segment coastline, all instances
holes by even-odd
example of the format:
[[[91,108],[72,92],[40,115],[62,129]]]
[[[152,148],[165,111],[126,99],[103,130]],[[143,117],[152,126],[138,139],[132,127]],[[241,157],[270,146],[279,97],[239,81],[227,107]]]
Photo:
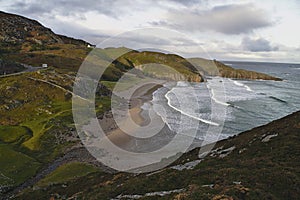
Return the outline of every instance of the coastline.
[[[150,119],[146,117],[141,115],[142,109],[142,105],[147,102],[151,101],[153,97],[153,94],[155,91],[164,86],[157,84],[148,84],[136,90],[132,96],[130,100],[129,110],[129,114],[131,118],[136,124],[140,126],[144,126],[148,124],[150,120]],[[104,114],[102,119],[99,119],[99,122],[103,130],[106,134],[107,136],[108,137],[104,139],[107,139],[114,143],[114,144],[118,146],[123,147],[130,143],[131,139],[132,141],[132,136],[129,135],[120,129],[117,125],[112,115],[111,111],[110,111]],[[130,130],[134,131],[134,128],[128,127],[126,127],[127,130]]]

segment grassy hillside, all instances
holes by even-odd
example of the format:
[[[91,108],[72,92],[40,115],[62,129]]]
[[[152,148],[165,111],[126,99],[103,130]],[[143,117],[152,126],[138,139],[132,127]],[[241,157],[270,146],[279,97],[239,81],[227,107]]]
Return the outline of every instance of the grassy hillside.
[[[0,170],[0,188],[8,188],[16,186],[33,176],[43,167],[59,156],[63,155],[66,150],[79,142],[72,117],[72,107],[71,103],[72,91],[72,87],[76,73],[61,71],[49,67],[48,69],[6,77],[0,79],[0,147],[1,151],[0,156],[1,165]],[[110,106],[108,94],[108,90],[102,87],[97,93],[96,106],[97,111],[101,113],[108,109]]]
[[[83,177],[46,186],[45,185],[38,189],[28,189],[21,193],[16,199],[47,199],[51,197],[64,198],[95,199],[130,199],[139,195],[140,199],[235,199],[299,199],[300,194],[299,165],[299,151],[300,111],[282,119],[274,121],[269,124],[247,131],[239,135],[217,143],[213,150],[204,158],[199,158],[198,149],[185,154],[171,166],[155,173],[142,174],[136,175],[124,173],[108,174],[101,172],[93,172]],[[54,173],[59,173],[60,169]],[[170,191],[164,193],[160,191]],[[45,181],[50,179],[46,177]]]
[[[24,17],[8,13],[0,12],[0,39],[1,43],[0,48],[0,59],[4,58],[11,61],[22,63],[34,66],[40,66],[44,63],[46,63],[50,66],[62,69],[67,69],[76,72],[92,48],[88,47],[89,43],[79,40],[56,34],[49,29],[43,26],[39,22]],[[176,70],[184,76],[180,77],[168,74],[168,77],[159,75],[160,71],[156,72],[146,73],[149,75],[176,80],[180,80],[185,79],[198,82],[202,81],[201,77],[191,65],[182,58],[178,56],[151,52],[139,52],[133,51],[126,54],[116,60],[116,56],[129,50],[125,48],[108,48],[97,50],[100,57],[104,60],[113,61],[112,65],[107,69],[103,79],[108,80],[116,80],[127,70],[143,64],[154,63],[165,64]]]
[[[191,58],[187,60],[200,69],[198,70],[202,71],[203,74],[214,76],[219,76],[227,78],[244,79],[255,79],[270,80],[274,80],[279,81],[282,79],[274,77],[273,77],[269,75],[257,72],[247,70],[239,69],[235,69],[215,60],[209,60],[201,58]]]

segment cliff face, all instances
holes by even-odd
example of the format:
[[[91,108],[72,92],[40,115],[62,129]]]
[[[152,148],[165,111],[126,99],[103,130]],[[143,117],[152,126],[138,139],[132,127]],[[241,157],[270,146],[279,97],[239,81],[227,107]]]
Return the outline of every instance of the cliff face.
[[[203,82],[203,79],[200,73],[184,58],[177,55],[171,54],[166,54],[158,52],[152,52],[146,51],[142,52],[132,51],[118,58],[118,62],[130,68],[135,68],[143,72],[143,74],[149,76],[165,80],[180,81],[199,82]]]
[[[203,82],[203,78],[202,77],[199,73],[193,72],[185,73],[181,73],[173,69],[172,66],[167,66],[170,68],[164,68],[163,66],[155,64],[156,65],[152,65],[152,67],[148,65],[144,66],[145,65],[140,65],[134,66],[134,68],[139,70],[143,73],[142,74],[147,76],[164,80],[175,81],[179,81],[198,82]]]
[[[219,74],[223,77],[229,78],[244,79],[256,79],[269,80],[282,81],[282,79],[265,74],[257,72],[240,69],[235,69],[224,64],[220,62],[216,61],[214,61],[219,70]]]
[[[198,68],[198,70],[202,71],[203,74],[213,76],[219,76],[228,78],[241,79],[255,79],[270,80],[281,81],[282,79],[275,77],[262,73],[246,70],[239,69],[235,69],[220,62],[215,60],[209,60],[201,58],[190,58],[192,59],[188,59],[194,66]]]

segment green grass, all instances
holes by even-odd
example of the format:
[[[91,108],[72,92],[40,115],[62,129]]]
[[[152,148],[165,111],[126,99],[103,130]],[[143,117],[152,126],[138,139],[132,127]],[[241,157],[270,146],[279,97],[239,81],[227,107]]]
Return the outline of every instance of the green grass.
[[[100,52],[109,57],[115,59],[121,55],[122,55],[128,52],[132,51],[132,50],[125,47],[120,47],[118,48],[106,48],[102,50],[100,50]]]
[[[117,82],[111,81],[101,81],[101,85],[102,84],[108,88],[108,89],[113,90],[113,89],[115,86]]]
[[[80,177],[84,176],[90,173],[98,171],[99,170],[95,167],[91,165],[83,163],[77,162],[71,162],[73,163],[68,163],[59,167],[53,172],[37,183],[38,186],[45,186],[53,184],[64,183],[77,178]]]
[[[22,141],[25,140],[29,139],[32,135],[31,131],[28,128],[20,126],[0,126],[0,140],[6,143],[11,143],[16,142],[22,140]]]
[[[40,149],[40,142],[39,140],[42,135],[48,128],[45,127],[48,119],[44,120],[46,119],[43,118],[39,120],[26,122],[21,125],[23,125],[29,127],[33,132],[33,137],[32,137],[28,140],[23,143],[24,146],[31,150],[36,150]]]
[[[128,90],[128,89],[133,87],[140,83],[145,83],[145,82],[153,80],[152,78],[144,77],[145,78],[140,78],[133,75],[127,75],[121,78],[118,82],[112,81],[101,81],[101,83],[107,87],[109,89],[113,91],[119,92],[123,91]]]
[[[245,132],[235,137],[217,143],[215,148],[222,147],[224,149],[235,146],[236,150],[232,151],[229,155],[223,158],[207,156],[204,160],[193,169],[180,171],[172,169],[166,169],[150,176],[143,174],[134,175],[125,173],[109,174],[105,175],[102,173],[92,173],[67,182],[64,188],[60,185],[53,185],[35,190],[30,189],[24,192],[18,199],[46,199],[52,194],[58,193],[67,197],[75,197],[81,199],[110,199],[114,198],[120,194],[144,194],[148,192],[161,191],[165,191],[182,188],[187,190],[181,194],[187,199],[221,199],[221,197],[229,199],[299,199],[299,148],[299,130],[300,126],[299,121],[300,115],[298,112],[298,116],[289,117],[262,127]],[[173,164],[187,163],[187,159],[192,160],[198,159],[199,148],[185,154]],[[265,134],[276,133],[280,134],[266,143],[260,142]],[[170,194],[160,199],[177,199],[175,194]],[[154,197],[146,197],[141,199],[158,199],[158,195]],[[214,184],[212,188],[202,186]],[[241,153],[238,151],[247,148]],[[241,184],[236,184],[237,181],[241,181]]]
[[[97,97],[95,100],[95,107],[96,113],[102,113],[108,110],[109,110],[109,109],[111,106],[111,98],[109,97]]]
[[[23,143],[23,145],[31,150],[39,150],[40,148],[40,139],[42,135],[52,127],[51,123],[49,126],[49,121],[58,117],[67,117],[72,115],[71,110],[71,106],[70,102],[66,103],[64,102],[60,104],[56,103],[54,109],[57,113],[51,115],[46,117],[41,117],[41,118],[34,121],[29,121],[22,124],[23,125],[29,127],[33,132],[33,137]]]
[[[220,76],[229,78],[244,79],[254,79],[273,80],[277,80],[277,81],[281,80],[281,79],[265,74],[257,72],[241,69],[235,69],[220,62],[215,60],[209,60],[201,58],[189,58],[188,61],[195,66],[198,70],[202,71],[202,73],[209,75],[216,76]]]
[[[17,151],[14,150],[11,145],[5,144],[0,144],[0,164],[1,162],[0,171],[0,185],[17,185],[21,183],[27,179],[35,174],[40,166],[40,163],[36,161],[36,160],[21,152]]]

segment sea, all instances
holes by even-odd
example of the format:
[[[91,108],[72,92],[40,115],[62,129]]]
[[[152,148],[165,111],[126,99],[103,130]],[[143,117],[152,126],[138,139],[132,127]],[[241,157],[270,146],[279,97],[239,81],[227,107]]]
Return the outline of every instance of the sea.
[[[172,131],[177,131],[181,133],[193,131],[197,132],[196,137],[200,140],[212,140],[208,142],[214,142],[218,140],[224,139],[242,132],[268,123],[274,120],[281,118],[294,112],[300,110],[300,64],[276,63],[223,61],[226,64],[237,69],[245,69],[268,74],[283,79],[283,81],[261,80],[245,80],[216,77],[206,77],[208,82],[200,83],[193,83],[181,82],[167,83],[153,94],[153,99],[149,105],[144,105],[143,108],[147,108],[151,106],[155,112],[159,115]],[[214,127],[218,127],[218,129],[211,129]]]

